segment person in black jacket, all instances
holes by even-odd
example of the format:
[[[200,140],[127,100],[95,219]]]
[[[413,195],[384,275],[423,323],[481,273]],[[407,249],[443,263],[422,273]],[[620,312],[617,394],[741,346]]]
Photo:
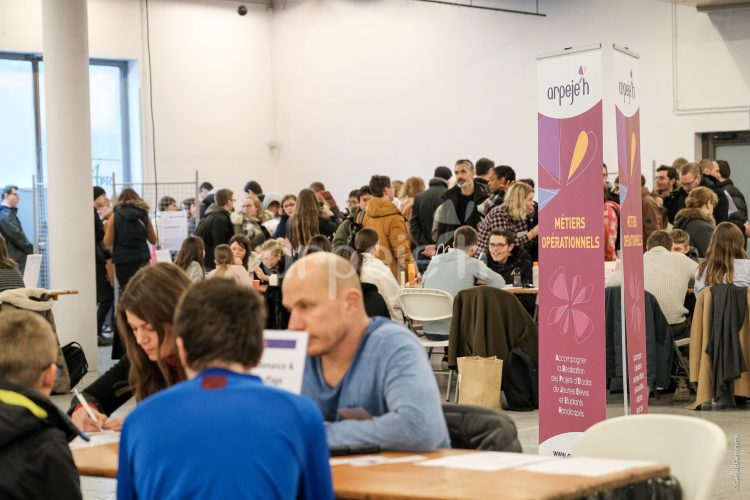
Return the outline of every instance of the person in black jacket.
[[[714,175],[717,179],[716,189],[722,191],[728,202],[729,207],[728,212],[728,221],[734,223],[745,235],[745,224],[748,220],[748,210],[746,201],[744,195],[734,184],[730,178],[731,170],[728,162],[721,160],[716,161],[717,166]]]
[[[27,255],[33,253],[33,244],[27,239],[17,215],[17,206],[20,200],[17,186],[9,185],[3,188],[2,193],[2,202],[0,202],[0,233],[6,240],[10,255],[17,263],[22,274],[25,267]]]
[[[136,274],[120,299],[117,309],[117,322],[128,351],[115,365],[82,391],[97,418],[97,423],[89,417],[76,398],[72,398],[69,412],[74,423],[85,431],[97,431],[101,425],[104,429],[119,430],[123,422],[107,418],[134,395],[138,403],[150,395],[185,379],[185,374],[178,359],[171,326],[173,314],[181,297],[191,284],[186,274],[173,263],[160,263],[144,268]]]
[[[206,216],[200,222],[195,232],[195,236],[201,237],[204,242],[206,252],[204,261],[206,272],[210,271],[215,268],[214,255],[214,251],[216,247],[222,244],[228,244],[234,233],[234,227],[231,220],[230,214],[234,209],[234,205],[233,192],[228,189],[219,189],[215,195],[215,201],[206,211]]]
[[[79,476],[67,443],[80,433],[67,417],[49,399],[57,373],[57,344],[50,325],[40,316],[30,311],[12,311],[0,315],[0,385],[0,498],[7,499],[53,498],[68,499],[81,499]]]
[[[103,241],[104,245],[112,249],[112,259],[118,284],[121,290],[125,289],[128,283],[138,270],[149,263],[150,257],[149,243],[156,244],[156,234],[149,215],[149,207],[132,188],[124,188],[120,194],[112,215],[108,221]],[[112,359],[119,359],[123,354],[123,349],[120,337],[115,330],[113,338]]]
[[[701,166],[697,163],[692,162],[681,165],[680,169],[680,181],[681,187],[673,198],[669,200],[669,205],[665,202],[668,213],[672,212],[676,213],[680,210],[684,209],[686,205],[686,200],[690,192],[697,187],[705,187],[714,192],[717,196],[717,201],[713,207],[713,217],[716,224],[727,220],[728,216],[729,206],[728,201],[722,190],[717,188],[712,176],[702,175]],[[677,220],[676,214],[674,220]]]
[[[453,234],[458,227],[466,225],[476,229],[483,217],[478,208],[490,195],[487,187],[483,184],[474,182],[474,167],[470,160],[463,159],[457,161],[455,166],[456,186],[446,191],[442,197],[443,201],[436,210],[433,225],[432,236],[437,245],[451,245],[453,240]]]
[[[443,166],[438,166],[434,172],[434,177],[428,182],[428,189],[416,196],[413,206],[409,229],[412,239],[416,244],[414,255],[419,269],[423,272],[429,263],[431,256],[435,254],[435,242],[432,236],[432,231],[435,212],[443,201],[443,196],[448,189],[448,182],[452,175],[450,168]]]
[[[102,332],[104,322],[114,302],[114,290],[112,285],[109,281],[106,267],[107,261],[111,259],[111,255],[105,246],[103,241],[105,232],[104,227],[99,211],[100,207],[105,210],[109,203],[105,190],[98,186],[93,187],[94,205],[95,247],[96,281],[97,313],[97,324],[98,346],[110,345],[112,341],[109,337],[105,337]]]

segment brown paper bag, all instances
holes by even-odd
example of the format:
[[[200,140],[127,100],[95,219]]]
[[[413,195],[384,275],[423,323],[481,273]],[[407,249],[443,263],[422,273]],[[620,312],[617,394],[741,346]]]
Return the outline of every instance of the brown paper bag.
[[[502,377],[502,367],[503,361],[494,357],[484,358],[477,356],[470,356],[457,358],[458,370],[458,404],[464,404],[475,405],[495,409],[501,408],[500,396]]]

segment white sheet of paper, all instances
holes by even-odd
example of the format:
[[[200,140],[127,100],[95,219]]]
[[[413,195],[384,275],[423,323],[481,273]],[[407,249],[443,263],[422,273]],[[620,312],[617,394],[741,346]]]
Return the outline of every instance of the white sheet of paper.
[[[84,440],[79,436],[75,438],[69,443],[69,447],[71,450],[113,443],[119,443],[120,439],[120,432],[106,431],[86,433],[90,439],[88,442]]]
[[[172,261],[171,257],[170,250],[160,249],[162,250],[156,250],[156,258],[157,262],[171,263]]]
[[[172,251],[179,251],[183,241],[188,237],[187,222],[187,211],[166,211],[159,214],[159,238],[161,248]]]
[[[263,335],[265,346],[259,366],[252,370],[253,374],[259,376],[265,384],[287,390],[296,394],[300,394],[304,371],[308,333],[277,330],[264,330]]]
[[[35,288],[38,286],[38,282],[41,269],[42,259],[43,258],[42,254],[29,254],[27,258],[24,270],[23,280],[26,287],[29,288]]]
[[[514,468],[533,463],[542,462],[553,459],[550,457],[527,454],[504,452],[492,452],[488,451],[451,456],[427,461],[416,464],[420,466],[454,468],[459,469],[485,471],[494,471],[511,468]]]
[[[350,458],[332,458],[328,461],[330,466],[345,465],[350,465],[360,467],[387,464],[407,463],[418,462],[425,459],[426,457],[419,455],[412,455],[400,457],[386,457],[379,455],[369,455]]]
[[[569,457],[571,458],[554,459],[539,463],[530,464],[519,468],[518,470],[540,473],[551,474],[584,476],[589,477],[598,477],[620,472],[635,468],[651,466],[656,465],[656,462],[607,459],[599,458],[577,457]]]

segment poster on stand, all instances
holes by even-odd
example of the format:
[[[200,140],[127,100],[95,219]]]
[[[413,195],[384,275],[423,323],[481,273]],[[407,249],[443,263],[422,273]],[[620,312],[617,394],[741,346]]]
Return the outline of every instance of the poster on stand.
[[[540,275],[539,300],[539,454],[565,456],[570,454],[582,432],[595,423],[606,418],[604,275],[604,232],[602,167],[603,163],[602,134],[603,104],[602,47],[598,46],[572,49],[538,58],[538,112],[539,246]]]
[[[643,254],[645,247],[642,213],[641,157],[638,90],[638,56],[627,49],[614,46],[613,55],[613,65],[614,77],[610,83],[615,86],[614,100],[617,144],[618,172],[620,183],[620,223],[623,278],[621,284],[621,304],[623,332],[623,367],[627,367],[628,391],[624,391],[626,412],[633,414],[647,413],[649,391],[647,376]]]

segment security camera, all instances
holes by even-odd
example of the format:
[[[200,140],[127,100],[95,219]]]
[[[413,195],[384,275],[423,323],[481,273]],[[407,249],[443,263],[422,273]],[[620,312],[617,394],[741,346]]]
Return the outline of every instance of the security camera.
[[[237,11],[240,16],[244,16],[247,14],[248,10],[246,6],[242,5],[240,5],[237,10]]]

